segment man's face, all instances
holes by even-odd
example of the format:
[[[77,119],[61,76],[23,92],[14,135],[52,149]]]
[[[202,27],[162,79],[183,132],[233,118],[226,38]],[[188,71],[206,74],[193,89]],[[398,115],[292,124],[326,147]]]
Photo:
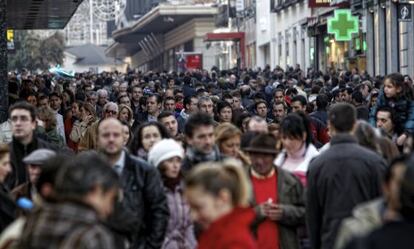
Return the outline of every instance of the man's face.
[[[364,98],[367,98],[369,94],[369,86],[367,85],[363,85],[360,91],[361,91],[362,94]]]
[[[169,80],[168,83],[168,88],[174,88],[175,84],[175,82],[172,78],[172,80]]]
[[[37,165],[28,165],[28,171],[29,175],[30,183],[35,184],[36,184],[37,181],[41,173],[41,168]]]
[[[36,121],[32,119],[29,111],[28,110],[20,109],[16,109],[11,112],[11,113],[10,117],[12,126],[12,133],[15,138],[19,140],[21,140],[29,137],[33,135],[33,132],[36,127]]]
[[[58,97],[56,96],[52,96],[50,99],[50,106],[54,111],[55,109],[55,111],[60,109],[61,107],[62,100]]]
[[[35,107],[37,107],[37,100],[36,96],[31,95],[27,97],[27,102],[28,102]]]
[[[265,119],[267,116],[267,107],[265,103],[261,103],[257,105],[256,109],[257,115]]]
[[[294,101],[293,103],[292,101],[291,108],[292,106],[292,111],[295,112],[303,111],[304,112],[306,108],[306,106],[303,106],[300,101]]]
[[[164,98],[170,97],[174,98],[174,91],[171,89],[167,89],[164,94]]]
[[[159,113],[160,106],[157,102],[157,98],[154,96],[148,98],[146,104],[147,102],[147,112],[152,115],[157,113],[158,111]]]
[[[176,118],[173,116],[169,116],[167,117],[166,117],[161,120],[161,124],[165,127],[166,127],[169,133],[170,137],[176,137],[178,133],[178,124]]]
[[[126,93],[127,91],[128,85],[125,83],[124,83],[120,85],[119,89],[120,93]]]
[[[103,95],[99,95],[98,100],[99,105],[103,105],[102,106],[106,104],[108,100],[108,96],[105,94],[101,94]]]
[[[131,103],[129,98],[128,96],[124,96],[119,100],[120,104],[123,104],[128,106],[131,107]]]
[[[198,99],[196,98],[191,98],[191,104],[190,102],[189,108],[187,112],[187,113],[192,114],[190,113],[194,113],[198,111]]]
[[[88,97],[88,102],[93,106],[95,106],[97,104],[98,100],[98,96],[97,95],[93,95]]]
[[[276,93],[275,91],[274,97],[274,101],[277,102],[284,102],[284,97],[283,92],[279,91],[277,91]]]
[[[200,105],[200,111],[210,115],[213,116],[214,114],[213,110],[214,106],[212,101],[211,100],[209,101],[203,101]]]
[[[232,106],[233,110],[237,110],[241,108],[241,103],[240,98],[236,97],[233,97],[233,102]]]
[[[221,122],[229,122],[229,124],[232,120],[232,109],[229,107],[225,107],[222,109],[221,110],[219,114],[219,117]]]
[[[229,82],[234,85],[235,84],[237,79],[235,75],[231,75],[229,79]]]
[[[175,101],[171,99],[167,100],[164,103],[164,109],[168,111],[174,112],[175,110]]]
[[[223,99],[231,105],[233,105],[233,98],[224,98],[226,99]]]
[[[132,97],[133,101],[138,102],[141,97],[143,96],[143,92],[142,88],[136,87],[134,87],[132,93]]]
[[[188,144],[194,148],[195,150],[204,154],[209,154],[213,151],[214,147],[214,127],[212,126],[206,126],[204,125],[197,128],[193,131],[193,135],[191,138],[187,137]]]
[[[105,154],[109,156],[118,155],[122,151],[124,139],[123,132],[122,124],[117,120],[112,118],[102,121],[98,129],[98,146],[101,151]]]
[[[175,94],[175,99],[177,103],[182,103],[184,98],[184,97],[183,93],[177,92],[179,93]]]
[[[273,162],[275,158],[275,156],[271,154],[261,153],[249,153],[252,164],[252,167],[255,172],[263,176],[267,176],[271,171],[273,167]]]
[[[268,125],[264,120],[260,122],[259,122],[255,120],[250,120],[247,125],[247,130],[249,131],[263,133],[267,133],[269,132]]]
[[[391,114],[388,112],[383,111],[379,111],[377,114],[376,119],[377,120],[376,122],[377,128],[381,128],[382,129],[388,134],[392,135],[394,128],[393,122],[392,122],[391,118]]]
[[[279,104],[278,105],[274,105],[273,108],[273,109],[272,113],[274,118],[280,122],[281,122],[286,115],[287,113],[283,105]]]
[[[119,92],[119,90],[120,86],[118,82],[115,82],[112,86],[112,90],[115,92]]]
[[[347,102],[347,103],[351,102],[351,95],[349,95],[347,91],[341,91],[339,95],[341,103],[342,102]]]

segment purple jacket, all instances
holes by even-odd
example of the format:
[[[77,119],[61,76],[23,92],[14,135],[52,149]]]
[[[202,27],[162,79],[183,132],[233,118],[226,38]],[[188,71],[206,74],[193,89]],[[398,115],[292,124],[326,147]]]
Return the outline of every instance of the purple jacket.
[[[190,210],[188,205],[185,201],[183,197],[183,188],[182,183],[176,187],[174,193],[172,190],[165,187],[164,188],[167,198],[170,215],[168,227],[165,240],[163,244],[162,249],[195,249],[197,245],[194,233],[194,229],[193,224],[190,217]]]

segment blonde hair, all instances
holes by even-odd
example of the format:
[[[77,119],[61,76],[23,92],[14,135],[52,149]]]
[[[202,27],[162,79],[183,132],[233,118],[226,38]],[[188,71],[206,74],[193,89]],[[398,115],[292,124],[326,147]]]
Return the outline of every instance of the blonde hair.
[[[233,206],[240,206],[245,207],[249,205],[250,195],[250,186],[245,172],[239,161],[232,159],[228,159],[221,162],[209,162],[200,164],[193,170],[189,174],[186,178],[186,188],[193,188],[200,187],[205,191],[215,196],[219,195],[220,191],[227,190],[230,192]]]
[[[133,117],[133,112],[131,108],[131,107],[128,106],[124,104],[121,104],[117,107],[119,107],[118,118],[119,118],[121,113],[123,109],[127,109],[129,114],[128,121],[128,122],[132,122],[131,121]]]
[[[39,109],[38,107],[37,114],[38,118],[44,122],[45,124],[45,128],[47,131],[53,129],[55,129],[57,125],[57,122],[56,117],[53,111],[50,107],[40,107]]]
[[[242,133],[241,132],[236,126],[230,123],[222,123],[215,128],[214,133],[216,142],[219,146],[220,148],[221,143],[222,143],[227,140],[236,136],[237,136],[241,137]]]

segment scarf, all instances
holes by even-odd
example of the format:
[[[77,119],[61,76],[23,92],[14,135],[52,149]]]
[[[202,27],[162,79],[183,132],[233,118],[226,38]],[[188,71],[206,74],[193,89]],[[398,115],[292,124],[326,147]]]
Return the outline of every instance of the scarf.
[[[163,174],[162,177],[163,182],[164,186],[173,192],[176,190],[177,186],[179,186],[181,182],[182,178],[181,175],[177,176],[176,178],[172,178],[168,177]]]
[[[217,146],[214,146],[213,150],[211,153],[207,154],[202,153],[197,151],[191,147],[188,147],[186,153],[187,158],[193,163],[195,164],[203,162],[213,161],[217,161],[221,160],[221,156]]]

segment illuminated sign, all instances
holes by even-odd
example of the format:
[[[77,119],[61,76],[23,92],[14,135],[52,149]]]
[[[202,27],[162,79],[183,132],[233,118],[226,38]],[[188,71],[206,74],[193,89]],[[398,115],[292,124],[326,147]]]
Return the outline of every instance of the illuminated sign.
[[[14,30],[10,29],[8,29],[7,32],[7,49],[9,50],[13,50],[15,49],[14,40]]]
[[[336,41],[350,41],[352,38],[352,34],[359,32],[359,21],[358,17],[352,15],[351,10],[347,9],[336,9],[334,15],[335,16],[328,19],[328,34],[334,34]]]
[[[309,8],[315,8],[326,7],[330,7],[332,0],[309,0],[308,5]]]

